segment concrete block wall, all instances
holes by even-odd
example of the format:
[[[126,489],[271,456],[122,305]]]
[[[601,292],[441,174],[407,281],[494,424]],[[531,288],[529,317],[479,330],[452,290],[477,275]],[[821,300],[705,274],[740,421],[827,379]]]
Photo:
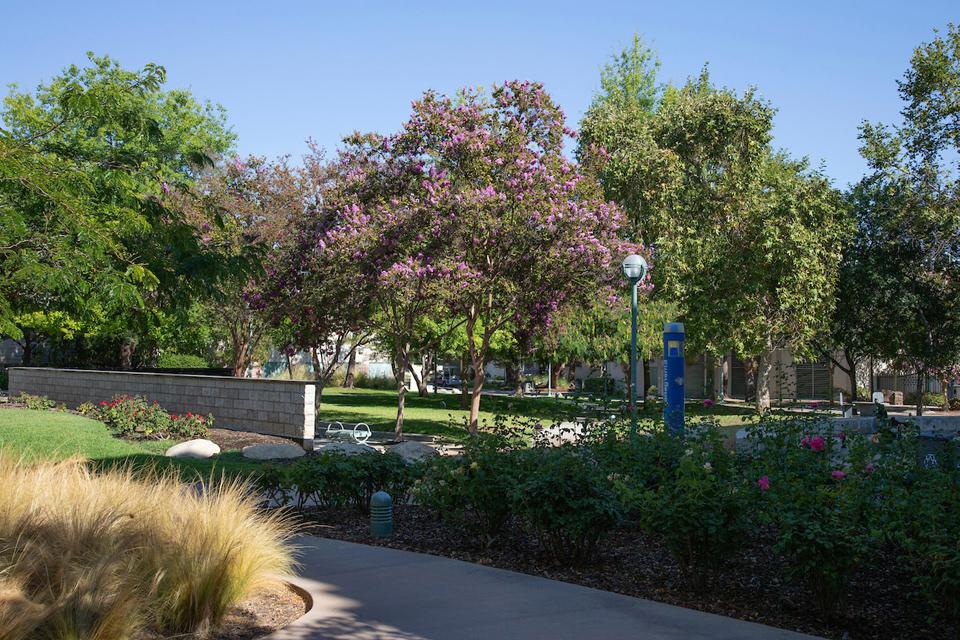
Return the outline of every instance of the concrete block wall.
[[[13,367],[9,369],[9,393],[11,397],[24,393],[43,396],[73,408],[83,403],[110,400],[117,394],[142,395],[152,402],[156,400],[165,409],[174,413],[188,412],[214,416],[216,427],[248,431],[294,439],[308,449],[313,447],[315,420],[315,384],[302,381],[270,380],[194,375],[128,372],[112,372],[66,369]]]

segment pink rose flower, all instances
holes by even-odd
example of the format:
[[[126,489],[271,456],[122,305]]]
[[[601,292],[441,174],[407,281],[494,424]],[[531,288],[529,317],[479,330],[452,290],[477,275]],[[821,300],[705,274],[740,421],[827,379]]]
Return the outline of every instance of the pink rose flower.
[[[809,446],[812,450],[816,452],[820,452],[824,451],[825,447],[825,442],[824,438],[818,435],[810,438],[809,442]]]
[[[757,480],[757,484],[762,491],[768,491],[770,487],[770,482],[768,476],[764,475]]]
[[[841,480],[845,478],[847,474],[844,472],[840,470],[835,470],[831,472],[831,477],[835,480]]]
[[[703,401],[703,405],[705,408],[709,408],[713,406],[714,405],[714,401],[713,400],[708,398]]]
[[[865,469],[864,469],[866,473],[871,474],[875,471],[876,468],[873,462],[866,464]]]

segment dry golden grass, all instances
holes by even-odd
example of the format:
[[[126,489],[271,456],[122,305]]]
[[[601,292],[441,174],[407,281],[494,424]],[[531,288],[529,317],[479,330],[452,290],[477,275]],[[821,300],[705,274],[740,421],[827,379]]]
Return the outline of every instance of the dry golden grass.
[[[29,464],[0,454],[0,640],[124,640],[147,626],[170,633],[203,634],[220,621],[229,607],[278,574],[291,572],[290,523],[283,515],[260,512],[245,484],[230,480],[207,484],[206,491],[187,486],[169,474],[145,476],[124,468],[92,473],[82,460]]]

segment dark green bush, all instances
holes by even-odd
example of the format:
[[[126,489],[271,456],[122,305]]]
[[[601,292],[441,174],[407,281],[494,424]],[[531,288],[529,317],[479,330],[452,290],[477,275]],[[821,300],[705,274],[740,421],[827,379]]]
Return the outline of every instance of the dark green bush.
[[[392,376],[378,376],[372,377],[362,372],[355,375],[354,382],[354,387],[359,388],[378,390],[385,390],[396,391],[398,387],[396,379]]]
[[[161,368],[178,369],[202,369],[210,367],[210,364],[204,357],[190,354],[170,353],[162,353],[157,360],[157,367]]]
[[[598,395],[611,395],[614,391],[614,382],[612,378],[608,377],[601,377],[599,378],[587,378],[583,380],[582,388],[583,392]]]
[[[482,544],[490,544],[501,534],[513,511],[511,497],[519,478],[518,455],[511,451],[500,451],[493,443],[481,446],[468,446],[463,456],[458,458],[438,456],[429,462],[422,479],[417,486],[415,494],[417,503],[430,510],[447,523],[460,527]]]
[[[687,435],[684,449],[675,467],[657,487],[646,492],[642,498],[640,514],[644,529],[661,537],[666,542],[692,587],[702,591],[750,531],[750,495],[733,463],[733,456],[725,450],[715,429],[707,427],[705,432]]]
[[[296,508],[301,510],[310,506],[325,508],[351,506],[363,512],[369,511],[371,496],[378,491],[386,491],[393,499],[395,507],[401,506],[407,502],[413,482],[419,476],[419,466],[407,464],[399,456],[374,454],[351,455],[329,453],[303,457],[290,465],[269,465],[256,479],[257,486],[267,500],[284,505],[292,499]]]
[[[520,467],[524,473],[513,489],[513,502],[517,514],[536,535],[543,549],[550,558],[558,562],[579,565],[592,559],[603,536],[619,524],[623,519],[624,509],[601,468],[587,456],[587,451],[569,447],[547,449],[536,449],[524,452]]]
[[[54,407],[56,403],[45,396],[41,395],[34,395],[24,392],[12,400],[23,405],[28,409],[33,410],[45,411]]]
[[[930,406],[941,407],[945,405],[945,398],[943,393],[937,393],[925,392],[923,395],[923,402],[924,406]],[[909,392],[904,395],[904,401],[905,405],[910,406],[916,405],[917,397],[917,392]]]

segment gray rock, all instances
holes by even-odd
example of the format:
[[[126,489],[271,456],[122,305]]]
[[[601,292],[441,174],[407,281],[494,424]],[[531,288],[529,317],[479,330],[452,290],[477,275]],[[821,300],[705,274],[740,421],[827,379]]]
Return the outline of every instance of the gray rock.
[[[415,441],[406,441],[391,446],[387,449],[387,453],[398,455],[407,463],[417,463],[439,454],[436,448],[424,443]]]
[[[177,444],[169,448],[164,454],[168,457],[186,459],[206,459],[220,454],[220,447],[211,441],[204,439],[194,439]]]
[[[292,459],[303,456],[306,452],[302,447],[292,444],[283,443],[279,444],[266,443],[264,444],[251,445],[243,448],[242,453],[244,457],[257,460]]]
[[[344,442],[336,442],[322,445],[315,450],[318,454],[330,453],[352,455],[379,453],[373,447],[363,444],[359,444]]]

